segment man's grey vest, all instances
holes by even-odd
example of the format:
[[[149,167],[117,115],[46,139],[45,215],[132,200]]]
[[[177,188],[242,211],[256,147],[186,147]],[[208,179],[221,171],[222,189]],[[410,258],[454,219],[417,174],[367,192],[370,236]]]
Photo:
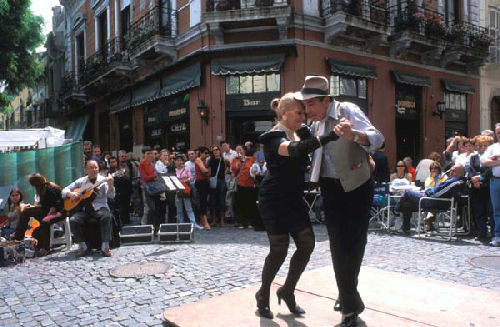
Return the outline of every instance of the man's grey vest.
[[[340,137],[338,140],[328,143],[323,147],[323,151],[330,153],[334,159],[333,164],[335,170],[340,180],[342,186],[345,192],[349,192],[354,190],[365,183],[371,176],[370,167],[368,161],[368,153],[357,143]],[[342,103],[337,102],[340,106],[339,111],[338,120],[328,116],[327,120],[330,120],[325,127],[325,134],[329,133],[331,129],[327,126],[334,126],[338,124],[341,118],[345,116]],[[316,124],[315,129],[317,130],[319,124]]]

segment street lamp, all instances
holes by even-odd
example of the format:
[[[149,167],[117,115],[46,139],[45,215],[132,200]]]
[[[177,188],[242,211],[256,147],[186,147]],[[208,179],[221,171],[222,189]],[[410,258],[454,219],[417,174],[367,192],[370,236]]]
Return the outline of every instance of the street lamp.
[[[209,115],[209,109],[205,104],[203,100],[200,100],[197,109],[199,113],[200,119],[203,121],[208,125]]]
[[[441,100],[436,103],[436,108],[434,112],[432,112],[432,115],[435,116],[439,116],[440,119],[444,118],[442,117],[446,110],[446,105],[445,101]]]

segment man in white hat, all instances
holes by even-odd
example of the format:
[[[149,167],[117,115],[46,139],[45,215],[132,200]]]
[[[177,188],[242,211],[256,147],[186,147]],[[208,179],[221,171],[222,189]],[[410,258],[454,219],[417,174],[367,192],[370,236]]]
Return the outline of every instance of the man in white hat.
[[[373,186],[368,158],[369,154],[381,147],[384,142],[384,137],[371,123],[357,105],[347,102],[341,103],[331,98],[328,79],[322,76],[306,76],[304,86],[293,96],[304,103],[307,118],[314,122],[312,128],[315,135],[321,135],[333,131],[339,136],[338,140],[329,143],[315,151],[312,164],[311,181],[320,183],[321,191],[324,201],[325,218],[329,235],[332,258],[339,295],[334,309],[342,313],[341,327],[357,326],[358,315],[366,308],[357,290],[358,276],[366,245],[370,210],[373,194]]]

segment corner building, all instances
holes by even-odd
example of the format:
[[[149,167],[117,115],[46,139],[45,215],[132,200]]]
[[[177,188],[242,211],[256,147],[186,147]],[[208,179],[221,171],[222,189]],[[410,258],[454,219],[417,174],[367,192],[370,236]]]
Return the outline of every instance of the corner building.
[[[66,68],[65,87],[62,93],[71,121],[85,127],[84,137],[92,139],[107,150],[138,150],[145,144],[180,150],[217,143],[224,138],[234,144],[252,140],[271,126],[274,118],[269,106],[271,99],[300,88],[306,74],[321,74],[330,77],[331,91],[338,100],[355,102],[385,135],[387,153],[391,162],[406,155],[419,160],[431,151],[444,149],[446,137],[457,134],[471,136],[479,133],[479,69],[488,55],[488,31],[479,25],[479,8],[474,0],[417,1],[381,0],[200,0],[185,1],[109,0],[78,1],[62,0],[66,14]]]

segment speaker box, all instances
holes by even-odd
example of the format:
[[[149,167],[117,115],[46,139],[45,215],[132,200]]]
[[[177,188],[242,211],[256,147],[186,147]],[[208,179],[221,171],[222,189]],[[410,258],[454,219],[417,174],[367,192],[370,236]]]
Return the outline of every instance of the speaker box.
[[[181,223],[179,224],[161,224],[158,235],[160,242],[192,242],[194,239],[194,234],[193,232],[194,228],[193,224],[189,223]]]
[[[138,225],[134,226],[123,226],[119,234],[121,243],[149,243],[154,241],[154,229],[153,225]]]

